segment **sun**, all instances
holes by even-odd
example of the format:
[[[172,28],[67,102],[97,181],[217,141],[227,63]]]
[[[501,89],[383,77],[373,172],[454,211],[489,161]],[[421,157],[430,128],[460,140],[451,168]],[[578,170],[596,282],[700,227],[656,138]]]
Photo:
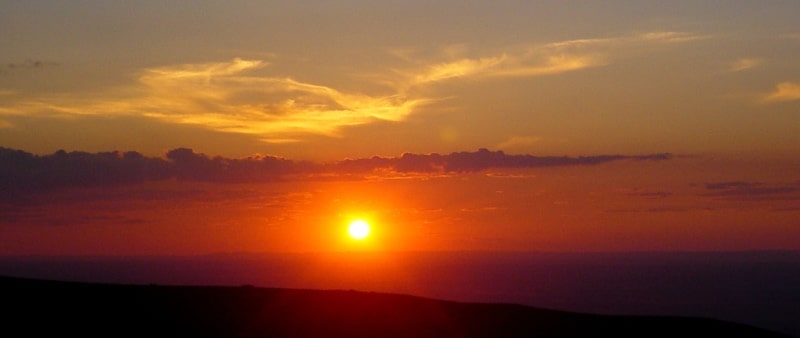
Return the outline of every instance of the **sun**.
[[[360,240],[364,239],[369,236],[370,230],[370,226],[366,221],[362,220],[354,220],[349,224],[348,228],[348,232],[350,236],[354,239]]]

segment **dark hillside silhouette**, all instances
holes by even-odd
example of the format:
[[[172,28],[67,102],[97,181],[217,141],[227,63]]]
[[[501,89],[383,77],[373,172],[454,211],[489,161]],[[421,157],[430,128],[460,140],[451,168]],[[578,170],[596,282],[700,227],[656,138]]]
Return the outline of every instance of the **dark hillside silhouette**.
[[[705,319],[672,317],[600,316],[539,309],[520,305],[463,303],[436,300],[403,295],[373,293],[353,291],[329,291],[242,287],[127,285],[96,284],[47,281],[0,277],[0,298],[4,307],[3,336],[14,331],[17,336],[134,337],[416,337],[732,337],[786,337],[779,334],[744,325]]]

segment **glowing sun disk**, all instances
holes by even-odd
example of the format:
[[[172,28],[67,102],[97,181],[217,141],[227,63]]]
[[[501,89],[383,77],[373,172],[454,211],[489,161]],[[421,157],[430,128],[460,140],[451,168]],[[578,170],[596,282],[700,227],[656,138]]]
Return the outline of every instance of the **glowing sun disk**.
[[[370,232],[370,228],[368,223],[362,220],[355,220],[350,223],[348,228],[348,232],[351,237],[355,239],[363,239],[368,236]]]

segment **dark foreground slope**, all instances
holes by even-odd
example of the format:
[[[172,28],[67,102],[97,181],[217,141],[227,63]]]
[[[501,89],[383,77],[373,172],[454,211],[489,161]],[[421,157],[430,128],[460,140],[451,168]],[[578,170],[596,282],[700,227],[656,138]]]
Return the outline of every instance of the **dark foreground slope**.
[[[778,334],[739,324],[695,318],[602,316],[546,310],[517,305],[461,303],[435,300],[409,296],[348,291],[322,291],[243,287],[202,287],[92,284],[46,281],[0,277],[0,302],[3,308],[1,336],[16,332],[13,336],[37,337],[52,336],[105,337],[406,337],[586,337],[598,336],[625,337],[785,337]]]

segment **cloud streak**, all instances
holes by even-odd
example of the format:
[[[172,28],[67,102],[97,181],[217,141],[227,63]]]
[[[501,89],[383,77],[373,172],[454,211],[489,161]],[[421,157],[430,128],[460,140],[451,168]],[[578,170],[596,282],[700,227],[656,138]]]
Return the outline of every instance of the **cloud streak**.
[[[745,200],[800,200],[800,182],[776,184],[769,185],[761,182],[731,181],[725,182],[711,182],[705,184],[706,193],[701,194],[701,196],[730,199]]]
[[[146,157],[135,151],[121,152],[117,151],[96,153],[58,151],[52,154],[40,156],[17,150],[0,147],[0,191],[4,192],[3,201],[12,198],[16,193],[62,187],[87,187],[120,185],[172,179],[209,182],[267,182],[283,180],[363,176],[372,176],[378,174],[448,174],[473,173],[493,169],[535,168],[548,167],[597,165],[614,161],[633,160],[666,160],[671,158],[671,154],[658,154],[631,156],[623,155],[610,155],[571,157],[559,157],[524,155],[510,155],[503,152],[483,149],[473,152],[456,152],[444,155],[438,154],[417,154],[407,153],[397,157],[376,157],[357,159],[350,159],[332,163],[318,163],[297,161],[271,156],[257,156],[235,159],[219,157],[210,157],[187,148],[177,148],[166,153],[164,158]]]
[[[330,87],[302,82],[289,78],[260,77],[248,75],[247,71],[266,66],[262,62],[236,59],[229,63],[216,63],[162,68],[148,71],[140,78],[140,82],[147,86],[152,97],[167,98],[153,101],[145,115],[170,122],[196,124],[220,131],[261,135],[267,141],[274,139],[280,141],[297,134],[318,134],[335,136],[341,127],[364,124],[376,120],[399,121],[411,113],[414,107],[424,103],[426,99],[412,99],[395,95],[375,96],[341,92]]]
[[[743,58],[730,63],[728,69],[729,72],[739,72],[749,70],[757,67],[762,64],[762,60],[758,59],[750,58]]]
[[[528,77],[550,75],[604,66],[626,56],[649,48],[706,39],[711,37],[682,32],[652,32],[642,34],[612,38],[580,39],[563,41],[545,44],[523,46],[512,52],[505,52],[497,55],[468,58],[458,58],[457,55],[465,53],[466,47],[459,45],[455,51],[450,47],[447,54],[454,60],[426,66],[422,69],[401,72],[407,79],[401,83],[406,87],[411,87],[446,81],[459,78],[480,77]],[[403,58],[410,58],[405,52]]]
[[[73,96],[67,97],[59,96],[41,100],[23,102],[9,110],[21,115],[25,112],[46,111],[64,116],[85,115],[140,115],[172,123],[200,125],[218,131],[259,135],[264,141],[284,142],[293,140],[297,135],[316,134],[336,136],[341,127],[364,124],[377,120],[400,121],[412,112],[413,108],[425,103],[426,99],[412,99],[395,95],[375,96],[341,92],[329,87],[302,82],[289,78],[261,77],[252,75],[251,71],[268,66],[262,61],[235,59],[229,62],[182,65],[147,69],[139,77],[135,88],[120,91],[115,98],[106,100]]]
[[[0,74],[7,72],[18,70],[37,69],[48,67],[59,66],[59,63],[50,61],[38,60],[29,59],[22,62],[16,62],[8,63],[0,67]]]
[[[780,102],[800,100],[800,83],[794,82],[784,82],[777,84],[775,89],[772,93],[768,94],[764,97],[763,102],[769,103],[776,102]]]

